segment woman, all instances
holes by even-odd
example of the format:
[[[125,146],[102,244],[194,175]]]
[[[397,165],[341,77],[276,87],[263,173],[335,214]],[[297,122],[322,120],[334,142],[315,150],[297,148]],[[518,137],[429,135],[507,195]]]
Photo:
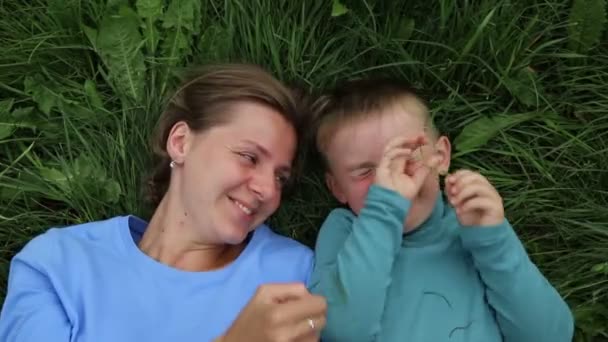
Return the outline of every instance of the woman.
[[[308,248],[292,240],[276,235],[263,222],[279,207],[282,187],[289,178],[297,146],[297,111],[294,99],[288,89],[266,72],[254,66],[237,64],[212,66],[201,71],[182,85],[161,117],[155,149],[159,162],[152,180],[152,197],[159,200],[149,224],[134,216],[125,216],[59,229],[52,229],[30,241],[12,260],[7,295],[0,318],[0,342],[53,341],[222,341],[302,341],[317,340],[317,332],[325,325],[325,303],[322,298],[309,294],[304,285],[310,273],[312,253]]]

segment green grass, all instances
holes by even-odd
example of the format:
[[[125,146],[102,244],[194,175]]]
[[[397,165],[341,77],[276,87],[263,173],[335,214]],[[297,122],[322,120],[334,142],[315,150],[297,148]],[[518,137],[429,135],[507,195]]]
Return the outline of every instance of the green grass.
[[[348,11],[332,17],[333,1],[227,0],[223,1],[171,0],[62,0],[0,0],[0,239],[0,297],[4,291],[10,258],[33,236],[53,226],[78,223],[130,212],[147,218],[151,212],[142,199],[143,180],[149,169],[147,137],[171,88],[184,66],[213,61],[251,61],[265,66],[283,80],[315,91],[335,83],[338,79],[374,73],[401,75],[428,95],[438,125],[455,143],[453,166],[477,169],[490,178],[504,197],[508,218],[513,222],[533,259],[571,305],[576,317],[578,341],[608,340],[608,140],[608,53],[607,36],[604,0],[440,1],[402,1],[359,0],[341,1]],[[276,229],[312,246],[320,223],[335,202],[324,188],[319,168],[312,162],[289,198],[271,220]]]

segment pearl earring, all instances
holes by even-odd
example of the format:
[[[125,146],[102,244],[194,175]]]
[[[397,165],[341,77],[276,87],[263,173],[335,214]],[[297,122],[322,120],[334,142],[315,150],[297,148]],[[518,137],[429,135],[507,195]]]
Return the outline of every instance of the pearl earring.
[[[169,168],[174,168],[176,164],[176,162],[172,160],[169,165],[171,167]]]

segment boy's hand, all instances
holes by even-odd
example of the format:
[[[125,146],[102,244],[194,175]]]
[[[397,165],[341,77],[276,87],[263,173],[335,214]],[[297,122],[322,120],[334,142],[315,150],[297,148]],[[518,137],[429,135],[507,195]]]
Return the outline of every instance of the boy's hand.
[[[440,159],[434,156],[429,159],[426,164],[416,168],[406,167],[412,156],[413,151],[423,145],[428,144],[428,139],[423,135],[413,139],[408,139],[404,137],[396,137],[389,141],[384,150],[382,158],[378,166],[374,182],[378,185],[397,192],[409,200],[413,200],[416,196],[429,173],[438,166]]]
[[[485,177],[476,172],[465,170],[460,170],[447,176],[445,180],[445,187],[448,200],[456,210],[457,217],[462,225],[467,226],[492,226],[502,223],[505,217],[503,203],[501,196]]]

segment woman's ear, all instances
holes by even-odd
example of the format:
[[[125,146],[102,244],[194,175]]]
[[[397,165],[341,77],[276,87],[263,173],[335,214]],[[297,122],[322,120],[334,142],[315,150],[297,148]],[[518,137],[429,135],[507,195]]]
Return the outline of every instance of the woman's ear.
[[[166,144],[166,149],[169,156],[176,164],[180,164],[184,162],[186,154],[192,143],[193,133],[187,123],[183,121],[178,121],[172,128],[169,133]]]

